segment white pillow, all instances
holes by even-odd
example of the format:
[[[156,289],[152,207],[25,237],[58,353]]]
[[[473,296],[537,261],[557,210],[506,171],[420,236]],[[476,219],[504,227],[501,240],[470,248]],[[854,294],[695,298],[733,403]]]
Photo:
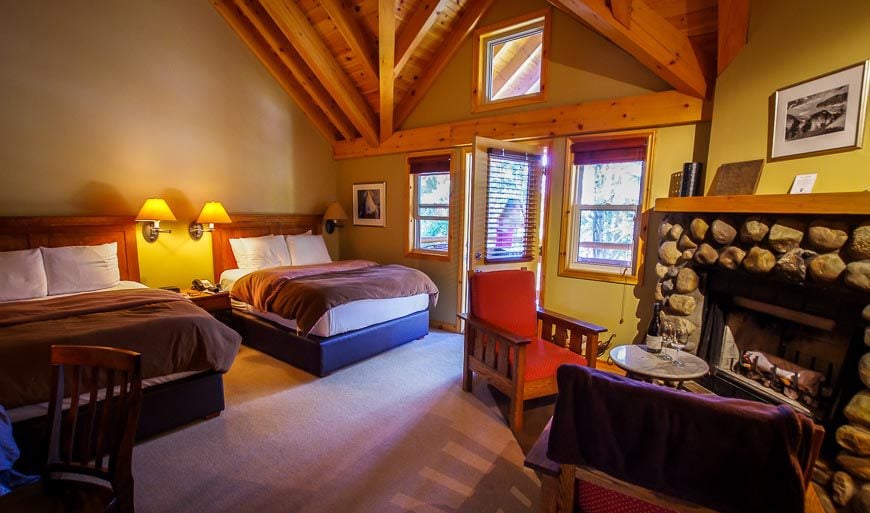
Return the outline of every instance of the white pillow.
[[[10,301],[36,298],[46,296],[48,292],[46,275],[42,255],[39,249],[0,252],[0,301]]]
[[[304,235],[286,236],[287,245],[294,266],[299,265],[306,265],[328,263],[332,261],[321,235],[317,235],[303,234]]]
[[[268,236],[234,239],[230,239],[230,244],[239,269],[258,269],[291,265],[290,254],[282,236],[268,235]]]
[[[48,295],[54,295],[92,291],[112,287],[120,282],[119,264],[117,254],[117,243],[113,242],[100,245],[90,246],[72,246],[52,248],[41,247],[47,281]]]

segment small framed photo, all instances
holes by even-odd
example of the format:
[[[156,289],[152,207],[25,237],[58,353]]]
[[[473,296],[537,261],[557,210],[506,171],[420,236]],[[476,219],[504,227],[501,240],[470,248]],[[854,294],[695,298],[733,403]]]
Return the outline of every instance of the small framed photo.
[[[385,202],[386,182],[377,182],[375,183],[362,183],[353,185],[353,224],[363,226],[372,226],[385,227]]]
[[[774,97],[770,152],[770,159],[776,159],[805,154],[855,149],[862,147],[864,121],[868,87],[868,60],[843,69],[778,90]]]

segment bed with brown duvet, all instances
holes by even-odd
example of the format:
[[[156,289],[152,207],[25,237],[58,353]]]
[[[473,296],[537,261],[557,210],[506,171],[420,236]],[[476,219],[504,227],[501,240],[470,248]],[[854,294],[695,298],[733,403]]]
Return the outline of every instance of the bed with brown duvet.
[[[234,313],[242,319],[241,327],[245,343],[304,370],[320,376],[428,334],[428,308],[350,331],[324,337],[312,334],[312,329],[323,316],[332,309],[355,302],[374,301],[393,298],[428,297],[430,308],[437,303],[438,289],[429,277],[420,271],[399,265],[380,265],[366,260],[348,260],[321,264],[270,268],[251,272],[238,279],[231,288],[233,298],[264,312],[295,321],[296,330],[244,313]]]
[[[198,418],[216,416],[224,407],[222,374],[229,369],[239,349],[241,336],[177,293],[164,290],[142,288],[129,290],[111,290],[47,298],[43,300],[0,303],[0,402],[9,412],[15,424],[16,437],[20,445],[39,447],[45,410],[51,387],[49,362],[50,346],[56,344],[110,346],[139,352],[142,356],[142,374],[145,387],[139,433],[140,439]]]

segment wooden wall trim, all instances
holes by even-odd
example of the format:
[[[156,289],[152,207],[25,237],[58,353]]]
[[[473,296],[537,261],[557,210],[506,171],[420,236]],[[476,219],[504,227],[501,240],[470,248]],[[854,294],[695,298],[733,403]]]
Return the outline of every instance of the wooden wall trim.
[[[132,216],[22,216],[20,217],[0,217],[0,251],[5,251],[47,247],[53,247],[83,245],[93,245],[116,242],[121,280],[140,281],[140,276],[137,245],[136,224]]]
[[[518,140],[575,135],[631,129],[660,127],[693,123],[711,120],[711,104],[704,100],[674,91],[656,93],[555,107],[510,114],[506,114],[395,132],[392,136],[376,147],[370,146],[364,140],[342,141],[333,144],[334,159],[342,159],[446,148],[471,144],[476,135],[505,140]]]

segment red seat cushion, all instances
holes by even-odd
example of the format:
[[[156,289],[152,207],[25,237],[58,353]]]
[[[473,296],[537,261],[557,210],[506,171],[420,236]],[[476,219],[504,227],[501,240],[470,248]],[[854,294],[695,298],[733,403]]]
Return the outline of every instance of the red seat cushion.
[[[575,511],[579,513],[676,513],[672,510],[663,508],[603,487],[581,480],[576,480],[576,490]]]
[[[470,280],[471,302],[471,313],[476,317],[492,324],[504,330],[522,337],[534,337],[537,333],[537,321],[535,283],[535,276],[533,272],[525,270],[507,270],[499,271],[473,273]]]
[[[526,381],[530,381],[555,376],[557,368],[564,363],[572,363],[584,366],[587,366],[587,361],[584,357],[573,352],[565,348],[560,347],[539,337],[533,337],[530,344],[526,348],[526,364],[524,377]]]

